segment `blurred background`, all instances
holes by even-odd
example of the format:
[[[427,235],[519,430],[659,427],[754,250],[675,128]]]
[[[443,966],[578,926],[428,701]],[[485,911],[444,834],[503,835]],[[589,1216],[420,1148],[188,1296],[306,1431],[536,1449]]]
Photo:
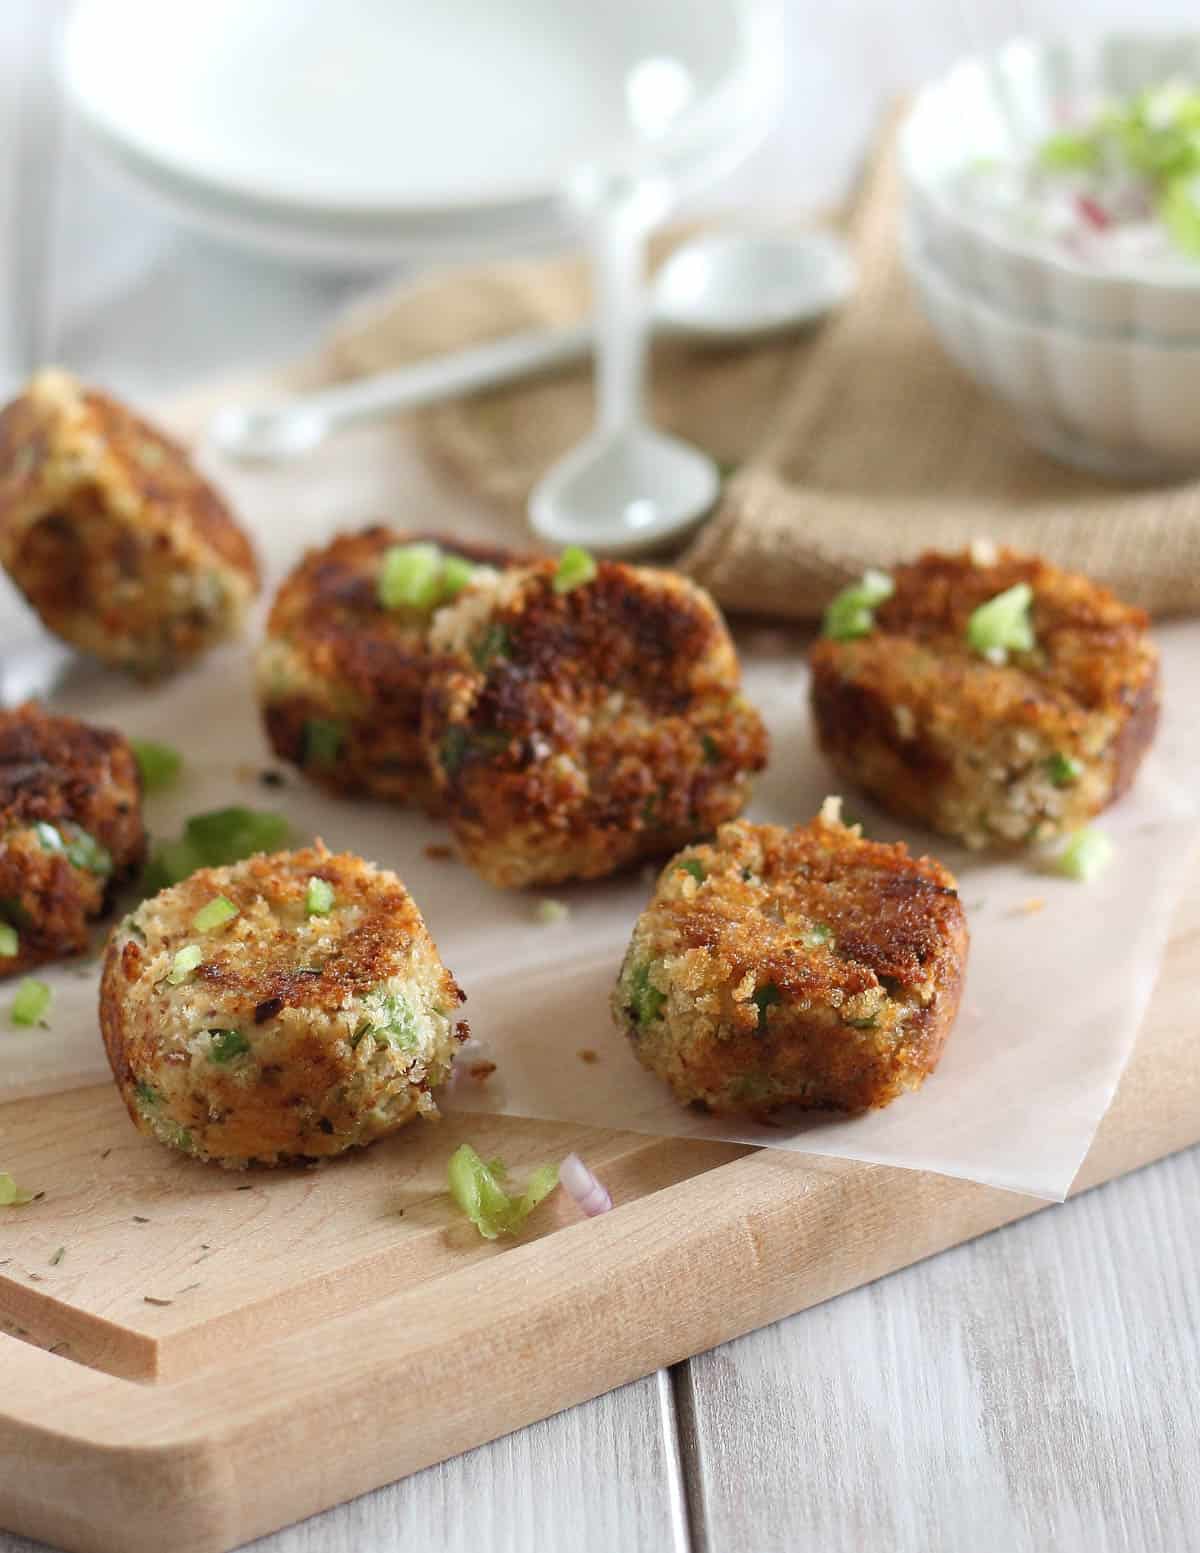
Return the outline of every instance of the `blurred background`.
[[[292,263],[247,253],[181,226],[173,217],[115,182],[88,154],[81,129],[65,110],[54,77],[55,40],[69,10],[68,0],[4,0],[0,9],[0,385],[5,395],[37,362],[55,360],[144,402],[198,380],[301,355],[322,333],[342,305],[386,276]],[[837,200],[848,188],[879,113],[894,96],[938,72],[965,51],[989,47],[1023,29],[1091,35],[1120,24],[1187,25],[1196,19],[1189,0],[1147,0],[1137,10],[1116,0],[890,0],[786,0],[786,100],[777,128],[753,157],[703,196],[702,204],[794,212]]]

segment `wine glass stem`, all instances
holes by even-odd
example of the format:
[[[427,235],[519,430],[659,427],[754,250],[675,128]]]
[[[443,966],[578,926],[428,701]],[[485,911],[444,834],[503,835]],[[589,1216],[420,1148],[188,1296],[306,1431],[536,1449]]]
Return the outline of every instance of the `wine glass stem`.
[[[643,417],[643,389],[646,325],[643,288],[643,273],[647,225],[636,198],[613,196],[596,211],[593,224],[592,255],[596,326],[596,355],[595,374],[598,431],[610,435],[622,432],[640,423]]]

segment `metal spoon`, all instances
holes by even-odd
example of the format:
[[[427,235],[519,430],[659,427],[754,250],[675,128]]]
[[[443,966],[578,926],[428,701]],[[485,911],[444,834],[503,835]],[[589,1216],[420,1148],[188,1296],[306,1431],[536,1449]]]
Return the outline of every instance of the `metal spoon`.
[[[654,329],[723,345],[809,324],[846,299],[854,286],[855,268],[846,246],[833,236],[814,234],[792,237],[745,234],[699,238],[682,245],[659,270],[652,287],[651,322]],[[593,348],[594,325],[589,321],[559,329],[531,331],[270,405],[258,407],[227,406],[212,419],[210,437],[221,453],[243,461],[274,461],[312,451],[337,429],[557,368],[585,358]]]

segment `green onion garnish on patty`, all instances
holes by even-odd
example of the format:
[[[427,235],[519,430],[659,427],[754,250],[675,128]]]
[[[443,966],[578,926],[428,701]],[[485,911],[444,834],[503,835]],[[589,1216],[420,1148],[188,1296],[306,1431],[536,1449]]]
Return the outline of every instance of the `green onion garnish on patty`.
[[[1082,762],[1058,751],[1048,758],[1045,764],[1047,773],[1052,784],[1059,788],[1073,785],[1078,781],[1083,771]]]
[[[824,613],[823,634],[835,640],[846,640],[868,635],[874,627],[874,609],[894,593],[894,582],[890,575],[875,569],[868,569],[859,581],[843,590],[832,600]]]
[[[966,634],[967,643],[973,651],[998,664],[1005,663],[1009,651],[1026,652],[1034,648],[1035,640],[1030,612],[1034,595],[1029,582],[1019,582],[976,608],[969,617]]]
[[[312,718],[305,721],[303,732],[303,764],[321,767],[331,766],[336,762],[345,738],[346,731],[343,724],[332,719]]]
[[[193,919],[193,926],[196,931],[207,932],[221,926],[238,915],[238,908],[227,897],[220,895],[211,900],[196,913]]]
[[[804,932],[801,941],[806,948],[815,948],[825,946],[833,941],[833,933],[831,927],[825,923],[813,923],[811,927]]]
[[[1056,860],[1059,871],[1068,877],[1081,882],[1089,882],[1107,867],[1115,854],[1115,848],[1111,840],[1099,830],[1086,829],[1073,833]]]
[[[486,672],[494,658],[505,656],[509,652],[511,645],[508,629],[501,624],[494,622],[488,626],[480,639],[472,650],[472,658],[478,668]]]
[[[57,826],[44,822],[37,822],[33,828],[43,851],[63,855],[71,865],[103,877],[108,876],[112,870],[112,856],[92,835],[81,827],[70,822],[62,822]]]
[[[46,982],[33,978],[25,978],[18,985],[11,1009],[11,1017],[14,1024],[21,1026],[32,1026],[40,1020],[48,1009],[52,999],[52,990]]]
[[[30,1193],[19,1186],[11,1175],[0,1171],[0,1206],[11,1207],[26,1205],[34,1200],[34,1194]]]
[[[187,981],[203,959],[203,952],[198,945],[186,945],[176,952],[173,958],[171,969],[167,972],[166,981],[173,985],[180,985]]]
[[[182,755],[169,745],[154,741],[134,739],[130,741],[141,776],[143,789],[147,793],[157,792],[171,786],[177,778],[182,768]]]
[[[696,859],[687,859],[677,865],[678,870],[691,875],[698,883],[702,883],[706,877],[706,873],[702,863]]]
[[[485,1162],[471,1145],[463,1143],[451,1157],[446,1170],[451,1197],[484,1238],[495,1239],[502,1234],[513,1234],[520,1230],[529,1215],[558,1184],[558,1165],[548,1164],[534,1170],[522,1194],[510,1194],[501,1183],[507,1172],[502,1160]]]
[[[461,556],[446,553],[443,560],[441,575],[441,596],[444,601],[453,600],[470,583],[476,569],[474,564]]]
[[[465,727],[461,725],[453,725],[448,730],[439,749],[439,759],[443,769],[451,776],[460,769],[467,755],[470,737]]]
[[[324,879],[314,876],[308,879],[305,898],[305,908],[307,916],[328,916],[333,908],[335,898],[332,886]]]
[[[217,1029],[209,1031],[211,1042],[209,1055],[212,1062],[223,1065],[229,1063],[237,1057],[250,1051],[250,1041],[239,1029]]]
[[[352,1044],[356,1045],[363,1035],[370,1034],[379,1046],[388,1046],[400,1050],[413,1050],[418,1047],[420,1038],[417,1026],[417,1015],[408,999],[403,993],[390,990],[385,984],[372,989],[363,999],[366,1017],[356,1032]]]
[[[783,1001],[781,992],[775,984],[768,982],[754,992],[752,1000],[758,1010],[757,1029],[762,1030],[767,1026],[767,1012],[770,1007],[778,1005]]]
[[[19,938],[16,930],[11,924],[0,922],[0,958],[14,958],[19,952]]]
[[[381,604],[388,609],[406,608],[429,612],[439,603],[442,593],[443,553],[436,544],[420,542],[390,547],[385,553],[378,583],[378,596]]]
[[[657,1019],[667,1001],[667,995],[650,982],[650,965],[643,962],[635,965],[630,974],[629,1008],[638,1027],[643,1027]]]
[[[597,563],[589,552],[578,546],[570,545],[562,551],[553,580],[553,590],[559,594],[565,594],[594,580],[597,574]]]

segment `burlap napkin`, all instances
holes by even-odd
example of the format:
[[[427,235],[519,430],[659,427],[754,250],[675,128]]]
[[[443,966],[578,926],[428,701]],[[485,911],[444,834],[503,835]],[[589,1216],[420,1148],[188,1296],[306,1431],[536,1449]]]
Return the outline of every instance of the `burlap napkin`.
[[[861,267],[861,285],[850,305],[816,331],[752,348],[707,349],[660,342],[653,352],[652,401],[660,423],[706,448],[730,471],[717,512],[675,563],[709,588],[726,609],[802,619],[819,613],[836,587],[868,565],[885,565],[927,547],[956,547],[981,534],[1037,551],[1099,579],[1160,615],[1200,609],[1200,484],[1142,488],[1113,484],[1059,465],[1025,445],[1011,412],[974,384],[943,355],[911,296],[896,249],[900,198],[893,119],[885,131],[846,221]],[[587,274],[581,261],[556,259],[463,270],[359,306],[332,340],[329,362],[339,375],[364,373],[521,329],[573,320],[587,307]],[[584,369],[431,408],[413,419],[423,451],[479,497],[518,521],[533,483],[551,462],[587,432],[593,407],[589,377]],[[679,238],[676,233],[658,245],[658,258]]]

